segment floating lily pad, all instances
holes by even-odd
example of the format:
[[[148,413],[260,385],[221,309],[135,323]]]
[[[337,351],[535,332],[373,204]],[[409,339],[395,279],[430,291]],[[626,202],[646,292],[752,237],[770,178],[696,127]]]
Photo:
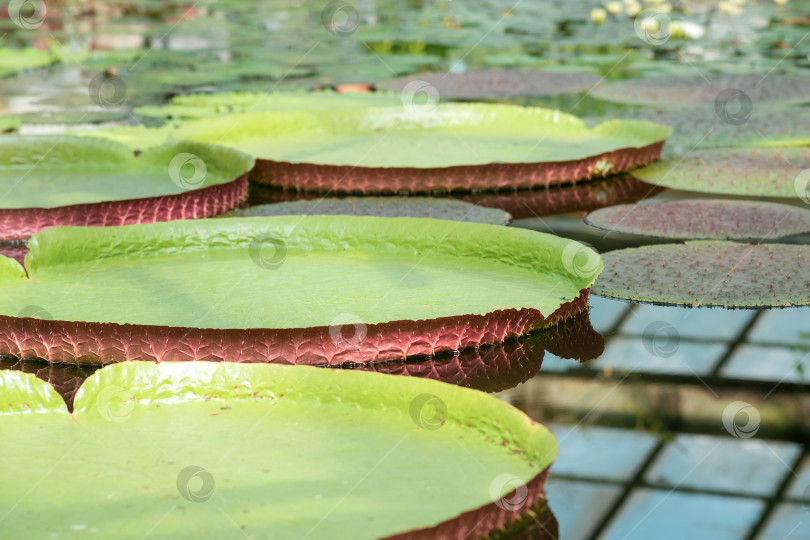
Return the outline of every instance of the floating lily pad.
[[[111,228],[54,228],[32,236],[25,264],[29,277],[12,259],[1,258],[0,281],[5,299],[0,305],[0,354],[65,362],[106,363],[128,360],[227,360],[313,364],[373,361],[433,354],[496,342],[556,323],[578,312],[587,301],[587,291],[602,267],[598,254],[576,242],[541,233],[490,225],[411,218],[381,218],[346,216],[288,216],[278,217],[180,221]],[[38,306],[48,317],[25,316],[28,306]]]
[[[179,129],[174,137],[234,146],[259,158],[251,178],[278,187],[296,190],[351,192],[424,192],[481,189],[485,190],[555,185],[604,176],[629,170],[657,159],[670,128],[647,122],[623,121],[607,122],[589,130],[580,119],[557,111],[504,105],[455,105],[375,108],[338,111],[281,111],[208,118],[189,123]]]
[[[136,108],[134,112],[142,116],[162,118],[184,118],[188,119],[238,113],[284,110],[319,110],[390,106],[402,106],[402,98],[401,94],[381,92],[358,94],[348,94],[329,91],[312,92],[234,93],[199,94],[183,95],[173,98],[170,104],[162,106],[145,106]]]
[[[600,77],[585,73],[576,73],[538,70],[500,69],[491,69],[457,74],[444,72],[420,73],[386,81],[377,86],[381,89],[402,92],[425,91],[426,87],[433,88],[441,99],[480,99],[522,96],[543,96],[579,92],[587,90],[600,81]]]
[[[647,182],[675,189],[712,193],[793,198],[806,196],[809,180],[803,183],[801,175],[803,170],[810,168],[810,148],[791,147],[779,148],[759,148],[751,147],[692,151],[685,158],[672,158],[633,171],[633,175]]]
[[[235,210],[225,215],[229,217],[244,217],[298,215],[344,215],[390,217],[422,217],[467,222],[487,223],[497,225],[507,224],[512,219],[508,213],[491,208],[483,207],[457,200],[423,197],[348,197],[343,199],[325,198],[254,206],[246,209]]]
[[[28,373],[0,371],[4,452],[0,460],[6,482],[0,498],[7,510],[3,531],[12,538],[42,537],[55,530],[92,530],[102,537],[130,537],[142,534],[145,522],[154,537],[176,537],[179,531],[192,531],[197,538],[225,538],[235,530],[250,535],[271,531],[283,538],[381,538],[406,533],[428,539],[446,530],[480,539],[512,525],[541,498],[548,468],[557,453],[556,441],[549,431],[496,397],[439,382],[358,372],[320,370],[316,368],[225,363],[155,364],[137,362],[109,366],[93,374],[78,391],[71,416],[52,387]],[[42,463],[52,463],[52,475],[43,481]],[[64,449],[57,462],[52,459],[55,447]],[[119,499],[127,501],[111,513],[110,506]],[[394,504],[390,488],[398,485]]]
[[[671,76],[627,79],[608,83],[596,88],[590,92],[592,96],[605,100],[624,103],[667,107],[716,103],[718,99],[729,103],[743,100],[754,105],[763,102],[800,102],[810,100],[810,77],[797,75],[764,74]]]
[[[810,305],[810,247],[781,244],[756,245],[718,241],[696,241],[683,244],[666,244],[619,250],[604,253],[605,269],[593,288],[593,293],[605,296],[651,303],[692,306],[718,306],[738,308],[760,308],[776,306]]]
[[[683,200],[607,207],[594,211],[587,216],[586,222],[592,226],[611,231],[657,237],[689,239],[771,239],[810,231],[810,211],[796,206],[755,201],[715,200],[689,199]]]
[[[50,52],[28,47],[24,48],[16,49],[4,47],[0,47],[0,77],[4,77],[15,74],[20,71],[42,67],[49,65],[57,59]]]
[[[246,172],[252,168],[253,158],[229,149],[197,143],[182,142],[155,148],[135,157],[127,147],[113,142],[92,138],[63,135],[36,137],[12,136],[0,138],[0,187],[4,194],[0,204],[0,240],[21,240],[42,229],[59,225],[84,225],[99,226],[206,217],[231,209],[245,199],[247,186]]]
[[[594,124],[611,119],[623,119],[646,120],[673,127],[673,133],[668,139],[662,154],[665,157],[686,155],[696,149],[748,146],[807,146],[810,142],[810,107],[769,107],[761,105],[740,113],[739,121],[728,121],[712,106],[683,108],[678,110],[640,109],[623,110],[607,118],[603,117],[587,121]]]

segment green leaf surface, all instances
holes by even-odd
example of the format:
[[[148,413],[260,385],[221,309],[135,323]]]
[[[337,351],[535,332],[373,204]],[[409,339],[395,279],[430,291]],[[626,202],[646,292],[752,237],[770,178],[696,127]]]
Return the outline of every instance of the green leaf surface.
[[[71,539],[94,532],[100,537],[225,538],[271,534],[280,538],[375,538],[433,525],[492,502],[491,487],[503,473],[525,484],[545,469],[556,456],[556,441],[547,430],[501,400],[479,392],[431,381],[368,373],[301,367],[224,363],[135,363],[108,366],[92,375],[77,393],[73,418],[50,385],[27,373],[0,371],[0,422],[5,450],[0,456],[5,481],[0,503],[6,510],[2,528],[9,538],[39,538],[54,534]]]
[[[119,125],[90,130],[85,130],[78,132],[80,136],[93,137],[112,140],[125,145],[134,151],[143,151],[152,147],[159,146],[165,142],[171,133],[173,133],[182,123],[182,121],[174,121],[158,126],[145,126],[141,124],[135,125]]]
[[[25,264],[31,279],[25,279],[14,266],[0,267],[0,284],[5,294],[0,313],[15,316],[28,305],[42,306],[56,320],[108,322],[207,328],[285,328],[327,326],[340,314],[350,313],[369,323],[491,313],[501,309],[531,307],[548,316],[591,284],[602,267],[597,253],[569,240],[536,232],[488,225],[415,218],[385,218],[342,216],[288,216],[180,221],[108,228],[60,227],[42,231],[31,238]]]
[[[135,157],[129,148],[121,144],[101,139],[75,136],[11,136],[0,138],[0,190],[4,195],[0,201],[0,208],[51,208],[76,204],[141,198],[173,194],[231,181],[252,168],[253,161],[250,157],[230,149],[193,142],[179,142],[151,149]]]
[[[258,158],[289,162],[372,167],[411,167],[422,168],[485,164],[494,162],[529,163],[580,159],[624,148],[641,148],[665,139],[671,132],[670,128],[647,122],[613,121],[588,129],[580,119],[558,111],[505,105],[439,105],[435,104],[336,111],[289,111],[254,113],[203,119],[185,125],[174,134],[175,138],[210,142],[235,147]]]
[[[30,47],[22,48],[16,48],[0,47],[0,77],[12,75],[20,71],[47,66],[54,62],[57,59],[49,52]]]

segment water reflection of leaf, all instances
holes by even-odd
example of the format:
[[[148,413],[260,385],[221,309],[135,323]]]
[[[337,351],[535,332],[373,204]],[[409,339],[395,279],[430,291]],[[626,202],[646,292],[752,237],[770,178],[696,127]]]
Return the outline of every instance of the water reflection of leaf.
[[[489,392],[496,392],[511,388],[534,377],[540,369],[545,351],[562,358],[578,360],[584,362],[597,358],[604,351],[604,339],[592,328],[587,312],[581,314],[553,327],[532,333],[526,336],[497,345],[462,351],[454,356],[426,357],[350,366],[351,368],[397,375],[428,378]]]

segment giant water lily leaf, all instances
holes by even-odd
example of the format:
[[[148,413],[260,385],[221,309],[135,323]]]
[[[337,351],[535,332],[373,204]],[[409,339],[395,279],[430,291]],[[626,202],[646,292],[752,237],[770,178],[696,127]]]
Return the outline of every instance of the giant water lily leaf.
[[[437,96],[443,99],[480,99],[522,96],[541,96],[580,92],[588,89],[600,81],[600,77],[585,73],[574,73],[558,71],[491,69],[457,74],[444,72],[428,73],[420,73],[387,81],[378,86],[382,89],[400,92],[435,91]]]
[[[593,226],[612,231],[658,237],[689,239],[771,239],[810,231],[810,211],[795,206],[757,201],[687,199],[682,200],[630,205],[618,205],[597,210],[587,215],[586,222]]]
[[[178,130],[175,137],[233,146],[258,158],[255,179],[275,186],[299,190],[381,192],[489,189],[546,186],[603,176],[625,171],[657,159],[670,128],[647,122],[621,121],[607,122],[589,130],[580,119],[557,111],[504,105],[434,105],[336,111],[282,111],[209,118],[187,124]]]
[[[735,148],[692,151],[684,158],[673,158],[633,171],[633,175],[647,182],[670,188],[710,193],[791,198],[806,198],[810,179],[803,171],[810,168],[810,149],[798,147],[769,148]]]
[[[697,241],[684,244],[664,244],[612,251],[604,254],[605,270],[593,288],[593,293],[605,296],[652,303],[692,306],[719,306],[739,308],[756,308],[810,304],[810,249],[806,246],[779,244],[754,245],[741,243],[717,241]]]
[[[102,537],[136,537],[146,532],[157,537],[225,538],[232,534],[272,534],[285,538],[379,538],[407,532],[430,538],[441,527],[481,539],[518,521],[542,495],[546,471],[556,455],[556,441],[549,431],[494,396],[438,382],[348,371],[331,371],[305,367],[211,363],[156,364],[136,362],[109,366],[91,376],[77,394],[72,418],[59,396],[47,384],[28,373],[0,371],[1,426],[5,450],[0,458],[5,480],[0,499],[7,511],[2,526],[9,537],[26,538],[91,531]],[[521,505],[505,504],[500,498],[518,495]],[[42,463],[49,463],[50,473],[43,478]],[[396,502],[391,501],[391,486],[397,486]]]
[[[287,216],[166,222],[113,228],[63,227],[42,231],[31,238],[25,264],[29,276],[11,259],[0,258],[0,284],[5,294],[1,306],[0,354],[68,362],[107,363],[129,359],[172,360],[205,359],[317,364],[373,361],[436,353],[501,341],[536,328],[552,325],[580,311],[602,263],[597,253],[576,242],[546,234],[491,225],[412,218],[383,218],[344,216]],[[48,316],[26,316],[33,306]]]
[[[379,92],[359,94],[319,91],[317,92],[226,93],[181,95],[173,98],[170,104],[162,106],[145,106],[136,108],[134,112],[142,116],[162,118],[199,118],[236,113],[256,112],[282,110],[313,110],[344,109],[366,107],[401,106],[403,97],[398,93]]]
[[[425,197],[347,197],[342,199],[332,198],[324,198],[260,205],[227,213],[224,217],[243,217],[297,215],[348,215],[390,217],[421,217],[468,222],[487,223],[497,225],[507,224],[512,219],[508,213],[491,208],[484,207],[457,200]]]
[[[112,225],[210,216],[231,209],[244,199],[246,194],[246,173],[252,168],[253,158],[230,149],[193,142],[181,142],[155,148],[135,157],[126,146],[101,139],[71,136],[15,136],[0,138],[0,187],[5,195],[0,201],[0,240],[22,240],[39,230],[58,225]]]
[[[624,103],[667,107],[706,104],[718,104],[726,109],[728,114],[735,115],[747,109],[749,105],[765,102],[800,102],[810,99],[810,77],[799,75],[783,75],[763,73],[759,74],[729,75],[699,75],[656,77],[629,79],[607,83],[591,91],[592,95],[601,99]]]

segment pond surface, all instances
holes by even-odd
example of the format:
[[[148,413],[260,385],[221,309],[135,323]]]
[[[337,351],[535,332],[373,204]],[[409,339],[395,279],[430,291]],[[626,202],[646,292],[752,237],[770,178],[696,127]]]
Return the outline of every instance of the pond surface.
[[[734,310],[643,305],[591,296],[589,313],[566,325],[499,346],[448,357],[376,364],[362,369],[438,379],[493,392],[551,428],[561,447],[547,490],[548,505],[526,537],[557,537],[566,539],[683,538],[790,540],[810,538],[810,393],[810,308]],[[681,2],[665,17],[681,26],[666,35],[640,31],[626,14],[609,14],[597,25],[599,3],[585,1],[505,2],[358,0],[351,11],[328,10],[327,2],[229,0],[196,2],[78,2],[48,7],[42,23],[27,29],[2,18],[0,45],[48,50],[55,65],[0,78],[0,126],[19,124],[22,134],[93,130],[111,124],[156,126],[162,121],[133,113],[136,106],[165,104],[174,95],[195,92],[338,88],[346,84],[373,85],[397,76],[426,71],[461,72],[487,68],[530,67],[591,74],[611,80],[669,74],[752,73],[805,73],[810,62],[810,39],[805,40],[810,14],[808,3]],[[458,195],[462,199],[512,212],[514,226],[549,232],[589,243],[600,252],[667,241],[608,232],[587,226],[581,220],[590,209],[645,199],[666,200],[696,196],[621,177],[575,187],[509,193]],[[585,92],[501,99],[497,102],[554,107],[583,117],[618,116],[634,106],[600,100]],[[7,358],[0,360],[1,369],[21,369],[51,381],[70,403],[78,386],[96,368],[52,365]],[[312,197],[252,186],[250,204]],[[784,241],[808,245],[809,235],[795,235]]]

